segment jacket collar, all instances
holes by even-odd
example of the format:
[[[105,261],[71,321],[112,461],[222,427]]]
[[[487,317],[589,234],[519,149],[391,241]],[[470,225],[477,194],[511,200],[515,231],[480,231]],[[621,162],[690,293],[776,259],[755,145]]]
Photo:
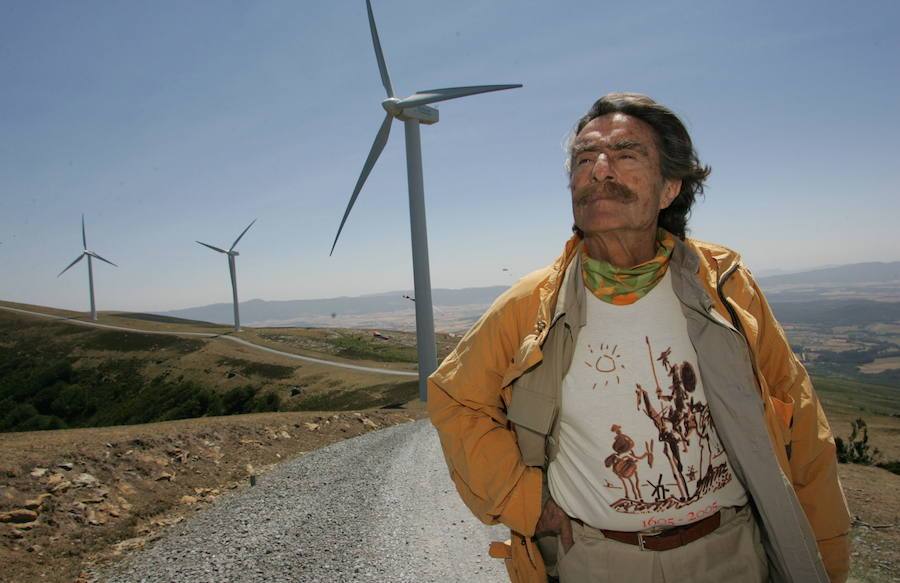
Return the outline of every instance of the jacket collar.
[[[579,244],[573,257],[570,261],[564,273],[558,294],[559,301],[557,301],[551,325],[567,312],[577,315],[577,322],[581,328],[586,325],[586,293],[582,270],[580,269],[583,246]]]
[[[541,286],[537,328],[539,333],[546,334],[546,330],[564,314],[572,313],[581,328],[586,325],[586,294],[581,272],[577,267],[580,263],[577,259],[582,251],[582,237],[575,235],[567,241],[563,254],[554,262],[550,274]],[[725,248],[710,246],[703,250],[710,254],[706,262],[701,260],[700,251],[692,244],[676,237],[669,267],[672,272],[673,289],[682,303],[698,311],[707,312],[714,303],[700,280],[704,275],[711,279],[711,288],[715,290],[717,273],[723,273],[741,259],[737,254]],[[705,274],[701,274],[701,267],[707,267]]]
[[[583,239],[576,234],[567,241],[563,252],[552,265],[549,274],[539,287],[539,304],[535,329],[542,338],[546,335],[550,323],[554,321],[560,311],[556,309],[559,303],[556,299],[560,297],[559,293],[565,280],[567,269],[578,254],[578,250]]]
[[[669,267],[671,271],[673,291],[682,303],[698,311],[707,312],[713,305],[712,300],[698,277],[700,273],[701,262],[697,251],[680,239],[676,238],[676,243],[670,261]]]

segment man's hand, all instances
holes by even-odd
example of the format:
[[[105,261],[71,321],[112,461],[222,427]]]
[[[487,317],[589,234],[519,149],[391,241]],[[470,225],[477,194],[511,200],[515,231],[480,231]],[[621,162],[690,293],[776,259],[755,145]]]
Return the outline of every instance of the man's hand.
[[[558,506],[552,498],[548,498],[542,510],[542,513],[536,526],[535,533],[537,535],[544,533],[555,533],[559,535],[565,552],[568,552],[574,543],[570,517]]]

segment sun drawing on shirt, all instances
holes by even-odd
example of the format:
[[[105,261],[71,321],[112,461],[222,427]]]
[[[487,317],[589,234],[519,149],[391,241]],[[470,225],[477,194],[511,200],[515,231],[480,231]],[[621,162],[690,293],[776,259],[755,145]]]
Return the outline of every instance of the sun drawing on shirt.
[[[614,378],[617,384],[620,384],[620,378],[618,372],[621,369],[625,369],[625,365],[621,361],[622,356],[617,353],[618,345],[609,346],[611,345],[601,343],[598,349],[599,355],[595,357],[595,352],[593,347],[589,343],[587,347],[594,362],[584,361],[588,367],[592,368],[602,375],[602,381],[595,382],[592,388],[596,390],[598,383],[603,382],[603,386],[608,386],[611,379]]]

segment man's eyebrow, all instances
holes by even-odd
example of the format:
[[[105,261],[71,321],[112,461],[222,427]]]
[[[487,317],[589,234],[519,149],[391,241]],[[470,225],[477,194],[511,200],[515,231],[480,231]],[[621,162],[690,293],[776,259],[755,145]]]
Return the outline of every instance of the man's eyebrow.
[[[587,151],[595,151],[600,149],[600,145],[598,143],[585,141],[585,142],[576,143],[572,148],[572,155],[576,156],[581,153]]]
[[[644,155],[648,155],[648,149],[641,143],[634,140],[622,140],[611,145],[610,147],[613,151],[628,150],[634,150]]]
[[[648,155],[648,149],[641,142],[634,140],[624,139],[608,146],[608,148],[614,151],[629,150],[637,151],[645,156]],[[605,147],[602,143],[594,141],[583,141],[572,146],[572,155],[575,156],[583,152],[590,151],[597,151]]]

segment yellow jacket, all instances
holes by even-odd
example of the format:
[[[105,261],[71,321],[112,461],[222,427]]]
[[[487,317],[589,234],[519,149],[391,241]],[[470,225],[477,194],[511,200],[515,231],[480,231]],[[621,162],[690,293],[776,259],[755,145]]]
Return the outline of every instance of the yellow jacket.
[[[798,362],[762,293],[736,253],[723,247],[689,239],[678,242],[672,257],[673,285],[683,304],[707,392],[727,383],[708,383],[704,372],[727,366],[728,372],[746,367],[749,388],[732,399],[751,397],[740,410],[763,409],[759,422],[746,413],[734,418],[711,409],[728,454],[759,512],[773,581],[827,580],[844,582],[849,570],[849,513],[837,476],[834,440],[829,426],[804,367]],[[532,536],[541,511],[543,469],[539,461],[524,462],[520,414],[513,424],[509,408],[523,379],[544,364],[547,337],[559,318],[566,273],[581,244],[577,235],[568,241],[564,253],[550,266],[525,277],[499,297],[428,380],[428,411],[440,437],[450,474],[463,501],[485,524],[505,523],[512,531],[511,546],[492,548],[492,555],[504,556],[513,583],[546,582],[546,570]],[[757,429],[772,449],[762,457],[744,453],[739,439],[728,440],[728,426],[743,423],[742,435]],[[555,422],[556,410],[550,405],[530,417],[544,419],[529,429]],[[720,346],[731,344],[732,352],[719,353]],[[524,403],[525,391],[520,391],[520,404]],[[547,425],[539,434],[551,434]],[[814,556],[817,547],[822,561]]]

